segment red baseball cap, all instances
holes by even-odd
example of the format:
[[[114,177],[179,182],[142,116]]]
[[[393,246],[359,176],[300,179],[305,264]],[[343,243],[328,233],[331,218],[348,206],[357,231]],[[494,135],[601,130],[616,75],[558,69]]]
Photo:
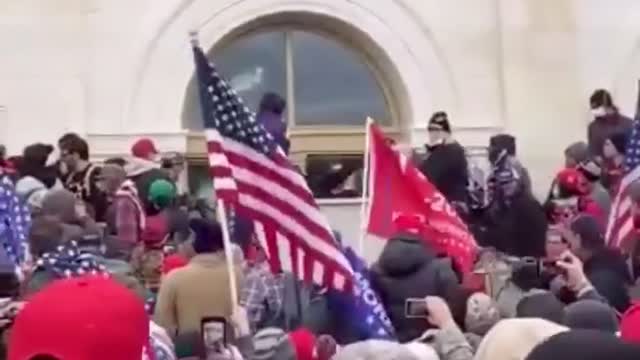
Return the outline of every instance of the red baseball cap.
[[[417,214],[404,213],[400,213],[393,219],[393,223],[396,232],[407,232],[415,234],[419,234],[425,226],[424,218]]]
[[[97,276],[86,276],[56,281],[33,296],[16,318],[10,334],[8,360],[27,360],[39,355],[48,355],[59,359],[88,360],[138,360],[142,358],[143,350],[149,341],[149,319],[145,311],[143,301],[125,287],[110,279]]]
[[[138,140],[132,145],[131,150],[132,156],[145,159],[152,155],[157,155],[159,152],[156,147],[152,139],[147,138],[143,138]]]

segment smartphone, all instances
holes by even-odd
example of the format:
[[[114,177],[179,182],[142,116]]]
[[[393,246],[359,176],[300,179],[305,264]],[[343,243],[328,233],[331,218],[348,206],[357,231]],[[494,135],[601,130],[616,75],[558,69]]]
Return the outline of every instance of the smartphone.
[[[226,332],[227,326],[225,318],[221,317],[206,317],[201,319],[201,330],[202,342],[204,346],[205,353],[207,357],[217,354],[223,353],[227,345],[227,334]]]
[[[423,298],[409,298],[405,300],[405,318],[421,318],[425,319],[428,318],[428,310],[426,300]]]

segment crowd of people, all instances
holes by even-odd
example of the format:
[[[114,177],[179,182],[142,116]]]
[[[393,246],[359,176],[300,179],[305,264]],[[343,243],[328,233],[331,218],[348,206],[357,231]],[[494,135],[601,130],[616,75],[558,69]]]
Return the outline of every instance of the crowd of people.
[[[472,274],[463,274],[447,259],[430,247],[428,240],[400,225],[370,269],[371,287],[380,299],[394,333],[373,340],[338,312],[330,290],[300,282],[291,272],[274,273],[248,219],[234,217],[231,232],[233,266],[228,266],[222,227],[208,207],[181,191],[178,182],[186,161],[178,154],[162,154],[151,139],[143,138],[133,143],[128,155],[93,164],[87,141],[75,133],[64,134],[55,146],[39,143],[26,146],[20,156],[8,156],[0,146],[0,324],[3,333],[1,357],[13,360],[52,359],[200,359],[311,360],[383,359],[388,360],[465,360],[640,359],[640,304],[634,304],[630,291],[637,275],[628,260],[636,254],[607,247],[603,230],[624,173],[624,157],[633,122],[620,114],[608,92],[598,89],[589,100],[594,118],[588,129],[588,141],[571,144],[565,152],[566,163],[552,183],[548,198],[541,203],[533,194],[528,170],[517,158],[515,137],[502,133],[491,138],[489,145],[490,174],[484,175],[469,169],[464,147],[454,139],[447,113],[437,111],[428,122],[429,141],[425,155],[413,161],[455,208],[482,247],[477,263],[479,270],[506,268],[508,274],[501,285],[471,282]],[[286,103],[276,94],[266,95],[258,118],[287,152],[290,145],[282,116]]]

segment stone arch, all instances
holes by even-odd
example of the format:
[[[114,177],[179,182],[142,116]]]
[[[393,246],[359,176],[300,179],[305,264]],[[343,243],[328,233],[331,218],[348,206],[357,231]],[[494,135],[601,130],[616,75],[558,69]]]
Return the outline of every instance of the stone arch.
[[[181,117],[186,87],[193,73],[193,63],[187,36],[189,30],[198,29],[201,44],[204,49],[210,49],[227,37],[250,26],[259,26],[261,21],[283,21],[292,14],[301,15],[307,24],[315,22],[335,25],[340,37],[364,44],[363,48],[385,75],[385,80],[393,90],[399,112],[407,127],[414,127],[418,119],[426,119],[434,108],[446,108],[455,113],[459,101],[450,73],[439,53],[438,48],[425,26],[400,5],[359,0],[344,1],[308,0],[303,2],[282,0],[237,0],[233,1],[175,0],[172,7],[161,8],[144,21],[146,32],[140,36],[141,47],[134,52],[131,81],[127,86],[126,104],[122,120],[129,130],[155,129],[159,131],[178,132],[182,130]]]

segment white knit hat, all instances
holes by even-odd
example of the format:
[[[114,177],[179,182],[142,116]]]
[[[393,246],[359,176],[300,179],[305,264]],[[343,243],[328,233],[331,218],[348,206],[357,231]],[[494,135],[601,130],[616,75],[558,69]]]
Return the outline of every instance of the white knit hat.
[[[278,328],[265,328],[254,335],[253,340],[253,353],[250,359],[253,360],[295,360],[295,351],[291,345],[287,334],[282,330]]]

